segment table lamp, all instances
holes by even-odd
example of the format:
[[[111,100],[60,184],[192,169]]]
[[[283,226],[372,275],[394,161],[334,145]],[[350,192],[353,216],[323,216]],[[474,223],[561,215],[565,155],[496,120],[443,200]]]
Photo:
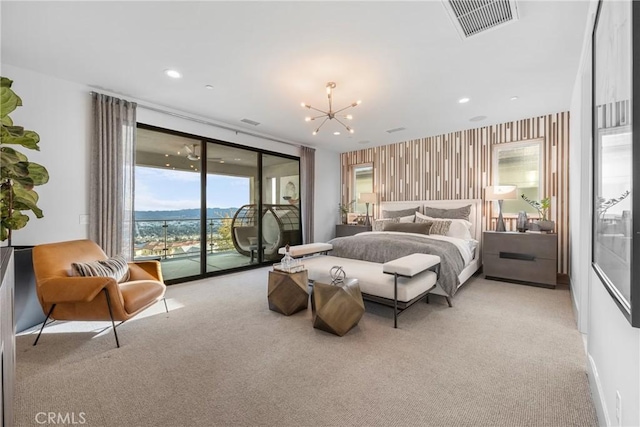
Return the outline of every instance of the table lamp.
[[[502,206],[503,200],[517,199],[516,186],[512,185],[504,185],[500,186],[489,186],[485,188],[485,201],[491,201],[498,200],[499,214],[495,231],[500,232],[506,231],[503,219],[502,212]]]
[[[371,223],[369,215],[369,204],[375,204],[377,201],[377,197],[376,193],[360,193],[359,202],[360,203],[365,203],[366,205],[366,215],[364,225],[370,227]]]

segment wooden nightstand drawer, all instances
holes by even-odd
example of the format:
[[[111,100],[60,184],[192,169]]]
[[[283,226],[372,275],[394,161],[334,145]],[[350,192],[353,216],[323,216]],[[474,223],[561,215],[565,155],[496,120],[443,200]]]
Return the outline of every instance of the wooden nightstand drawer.
[[[483,254],[484,273],[487,278],[491,277],[509,280],[513,280],[550,285],[555,287],[556,283],[557,260],[553,260],[540,258],[533,260],[525,260],[506,258],[502,258],[497,254]]]
[[[496,254],[500,252],[517,253],[532,255],[536,258],[557,259],[557,235],[552,235],[521,233],[512,233],[506,232],[504,233],[484,233],[484,240],[483,245],[485,253]]]

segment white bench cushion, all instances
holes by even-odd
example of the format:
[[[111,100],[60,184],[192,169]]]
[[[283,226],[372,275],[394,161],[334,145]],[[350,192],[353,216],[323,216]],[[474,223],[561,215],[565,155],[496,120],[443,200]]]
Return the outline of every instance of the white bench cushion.
[[[438,256],[427,254],[416,253],[387,262],[383,264],[383,272],[392,274],[396,273],[403,276],[412,277],[440,263],[440,257]]]
[[[361,292],[392,300],[394,296],[394,275],[383,274],[383,264],[351,259],[319,255],[303,259],[303,263],[308,272],[309,280],[319,281],[323,283],[330,283],[330,269],[334,266],[342,266],[348,278],[357,278]],[[398,301],[407,302],[427,291],[436,283],[437,277],[433,271],[429,271],[412,278],[398,277]]]
[[[289,247],[289,252],[292,257],[301,257],[301,256],[313,254],[321,252],[326,252],[332,250],[332,245],[327,243],[309,243],[311,244],[298,245]],[[282,246],[277,253],[284,255],[286,248]]]

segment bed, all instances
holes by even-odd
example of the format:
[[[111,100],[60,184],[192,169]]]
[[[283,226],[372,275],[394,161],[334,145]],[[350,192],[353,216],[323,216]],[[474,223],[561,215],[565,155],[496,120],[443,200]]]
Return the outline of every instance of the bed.
[[[466,282],[481,266],[482,206],[482,199],[465,199],[463,200],[431,200],[392,202],[382,202],[378,212],[387,211],[396,212],[417,207],[420,214],[425,215],[425,206],[431,208],[427,211],[435,218],[434,209],[455,209],[471,205],[468,221],[472,224],[469,229],[469,234],[465,239],[443,235],[429,235],[392,231],[376,231],[359,233],[354,236],[336,238],[330,241],[334,248],[329,255],[378,263],[383,263],[413,253],[426,253],[440,256],[442,261],[440,277],[435,288],[431,293],[451,298],[460,286]]]

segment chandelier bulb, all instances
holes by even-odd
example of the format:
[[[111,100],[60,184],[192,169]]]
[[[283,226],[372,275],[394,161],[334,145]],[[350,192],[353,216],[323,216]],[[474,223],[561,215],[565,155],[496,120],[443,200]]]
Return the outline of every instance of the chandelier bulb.
[[[312,135],[317,135],[317,130],[316,130],[312,132]]]
[[[359,100],[355,103],[358,105],[359,105],[363,102],[360,100]]]
[[[312,120],[312,118],[310,117],[305,117],[305,121],[308,122]]]
[[[353,116],[351,115],[346,115],[345,118],[349,120],[352,120],[353,118]]]
[[[347,130],[352,134],[354,133],[354,130],[352,128],[348,127],[347,126]]]
[[[307,107],[306,103],[302,102],[301,105],[303,107]]]

